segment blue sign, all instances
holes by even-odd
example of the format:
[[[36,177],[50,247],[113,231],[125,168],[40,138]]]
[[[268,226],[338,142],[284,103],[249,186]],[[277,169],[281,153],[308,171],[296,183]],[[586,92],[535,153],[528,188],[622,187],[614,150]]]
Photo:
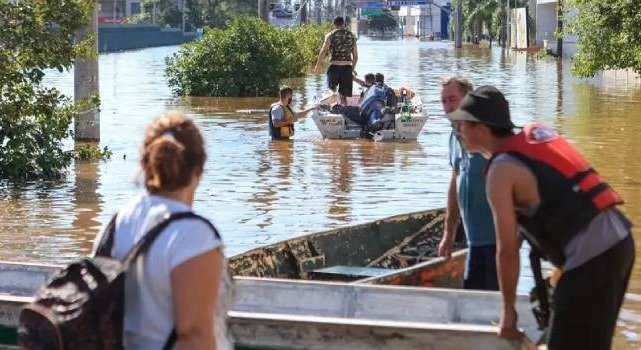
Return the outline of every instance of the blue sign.
[[[401,0],[399,1],[388,1],[385,3],[389,6],[414,6],[427,5],[429,1],[423,0],[410,0],[404,1],[406,0]]]
[[[363,9],[383,9],[386,5],[385,3],[381,2],[366,2],[362,3],[359,3],[358,6]]]

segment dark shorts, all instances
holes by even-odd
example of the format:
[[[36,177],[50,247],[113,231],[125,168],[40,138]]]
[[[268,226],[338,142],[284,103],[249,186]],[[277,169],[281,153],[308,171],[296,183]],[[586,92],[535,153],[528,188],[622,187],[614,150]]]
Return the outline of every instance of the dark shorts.
[[[475,246],[469,247],[466,264],[466,268],[464,280],[464,289],[488,290],[497,291],[499,290],[496,266],[496,245],[485,245],[483,246]]]
[[[338,91],[340,95],[345,96],[352,96],[353,83],[352,66],[350,65],[330,65],[327,71],[327,81],[329,89],[335,91],[338,86]]]
[[[635,257],[635,249],[632,236],[629,236],[608,250],[578,267],[563,273],[554,292],[554,310],[551,322],[550,338],[548,344],[548,349],[610,349],[618,315],[627,287]]]

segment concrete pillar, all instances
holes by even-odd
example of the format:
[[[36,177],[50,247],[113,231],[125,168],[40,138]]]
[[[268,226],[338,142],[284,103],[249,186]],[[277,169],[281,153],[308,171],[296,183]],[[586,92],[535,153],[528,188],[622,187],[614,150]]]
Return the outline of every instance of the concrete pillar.
[[[97,2],[93,2],[94,7],[92,13],[91,23],[77,32],[78,42],[83,40],[90,35],[94,35],[95,39],[93,46],[95,57],[74,60],[74,100],[77,102],[95,96],[99,96],[99,76],[98,53],[98,9]],[[96,142],[100,141],[100,116],[98,106],[80,111],[76,116],[74,121],[75,131],[75,141],[91,141]]]
[[[258,15],[260,19],[264,21],[269,23],[269,0],[258,0]]]
[[[462,25],[463,21],[462,16],[462,0],[457,0],[455,11],[456,9],[454,21],[455,19],[455,47],[457,48],[461,48],[462,46],[462,36],[463,38],[462,29]]]

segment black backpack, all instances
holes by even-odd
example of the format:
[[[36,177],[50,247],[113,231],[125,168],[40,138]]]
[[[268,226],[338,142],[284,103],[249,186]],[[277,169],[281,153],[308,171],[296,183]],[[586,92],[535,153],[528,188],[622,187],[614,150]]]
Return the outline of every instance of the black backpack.
[[[218,232],[208,220],[191,212],[180,212],[165,216],[161,222],[150,229],[128,253],[123,261],[111,258],[111,251],[113,247],[116,215],[112,218],[98,247],[96,256],[83,258],[71,264],[51,277],[47,283],[35,294],[35,300],[22,308],[20,315],[19,334],[19,343],[23,349],[123,349],[122,336],[124,309],[125,274],[135,259],[146,251],[165,228],[173,221],[188,218],[197,218],[207,223],[219,238]],[[166,341],[164,349],[172,348],[177,338],[174,328]]]

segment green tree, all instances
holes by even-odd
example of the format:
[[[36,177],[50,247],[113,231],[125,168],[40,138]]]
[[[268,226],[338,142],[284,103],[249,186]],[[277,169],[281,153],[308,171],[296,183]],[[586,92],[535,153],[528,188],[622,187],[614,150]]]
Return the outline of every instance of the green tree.
[[[92,2],[87,0],[22,0],[14,2],[2,0],[0,4],[0,94],[0,178],[16,180],[49,179],[59,177],[72,160],[72,153],[63,149],[62,141],[71,136],[70,125],[76,112],[73,103],[56,89],[42,86],[42,82],[46,69],[66,70],[70,68],[75,58],[93,54],[93,38],[74,44],[74,32],[90,20]]]
[[[310,24],[301,27],[289,29],[273,27],[255,17],[240,16],[233,19],[227,29],[207,29],[202,40],[184,44],[177,53],[167,58],[166,76],[170,87],[179,95],[202,96],[271,96],[276,95],[280,83],[283,79],[302,76],[312,64],[321,45],[328,26],[318,26]]]
[[[467,33],[471,36],[474,43],[478,44],[482,34],[484,25],[489,34],[490,44],[495,33],[495,23],[496,13],[501,13],[501,2],[498,0],[464,0],[463,5],[464,27]]]
[[[570,18],[567,33],[576,34],[578,39],[578,50],[574,57],[572,70],[575,75],[582,77],[593,77],[599,70],[616,69],[629,69],[641,75],[641,14],[639,1],[621,0],[598,1],[594,0],[569,0],[567,8],[576,9],[576,15]]]
[[[197,28],[209,27],[222,28],[226,26],[235,15],[248,15],[257,13],[257,1],[253,0],[185,0],[185,21],[186,31],[193,31]],[[156,22],[159,26],[177,28],[182,26],[182,13],[178,6],[181,0],[156,0]],[[129,20],[130,23],[150,23],[153,16],[153,0],[144,0],[142,3],[142,13]]]
[[[369,28],[373,30],[380,31],[382,36],[384,36],[386,31],[394,31],[398,28],[398,23],[396,19],[389,13],[383,12],[385,13],[369,16],[368,22]]]

